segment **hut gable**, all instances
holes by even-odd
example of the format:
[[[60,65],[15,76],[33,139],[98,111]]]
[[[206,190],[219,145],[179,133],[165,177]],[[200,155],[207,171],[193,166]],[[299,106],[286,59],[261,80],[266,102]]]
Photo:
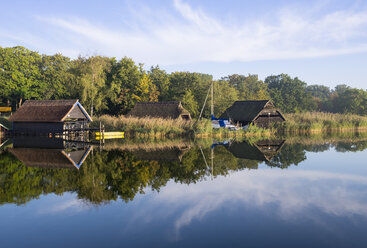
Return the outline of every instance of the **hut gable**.
[[[138,102],[133,109],[129,112],[127,116],[139,117],[140,118],[145,117],[164,118],[168,118],[175,119],[180,118],[184,119],[191,120],[191,118],[190,114],[187,110],[183,108],[181,102],[177,101],[174,101],[170,102]]]
[[[78,100],[28,100],[10,117],[9,121],[14,122],[62,122],[68,118],[74,118],[85,119],[92,122],[92,119],[81,105]]]
[[[254,123],[261,127],[265,127],[269,125],[269,122],[278,122],[286,120],[278,109],[277,110],[270,100],[254,100],[252,101],[238,101],[234,102],[232,106],[227,109],[220,117],[222,119],[229,119],[235,122],[238,122],[244,125],[246,125],[250,123]]]

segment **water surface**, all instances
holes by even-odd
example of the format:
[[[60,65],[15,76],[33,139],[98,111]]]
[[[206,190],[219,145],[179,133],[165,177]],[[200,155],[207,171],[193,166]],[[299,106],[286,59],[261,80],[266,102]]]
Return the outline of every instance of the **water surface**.
[[[154,144],[127,142],[106,144],[104,148],[85,144],[55,141],[50,142],[15,140],[0,152],[0,247],[205,247],[367,247],[367,211],[367,139],[356,138],[344,140],[280,140],[248,142],[176,141]]]

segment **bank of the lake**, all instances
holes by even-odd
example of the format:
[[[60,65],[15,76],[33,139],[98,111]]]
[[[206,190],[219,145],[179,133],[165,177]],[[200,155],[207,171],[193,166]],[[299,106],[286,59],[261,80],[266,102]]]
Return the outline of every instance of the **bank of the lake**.
[[[94,120],[91,127],[99,127],[99,123],[102,122],[106,131],[124,131],[126,137],[143,138],[186,137],[198,137],[202,138],[209,137],[241,137],[258,136],[269,137],[273,134],[274,130],[259,128],[255,126],[251,126],[246,130],[231,131],[223,128],[217,129],[213,129],[210,119],[202,119],[199,121],[195,120],[189,121],[178,119],[147,118],[142,118],[119,116],[102,115],[102,116],[93,118]]]
[[[302,113],[285,114],[286,121],[281,123],[274,123],[271,128],[278,134],[312,134],[325,132],[328,133],[353,132],[357,131],[360,132],[367,132],[367,117],[358,115],[346,114],[327,113],[321,112],[305,112]]]
[[[202,138],[207,137],[249,137],[254,136],[269,137],[287,134],[308,134],[312,135],[320,133],[363,132],[367,132],[367,117],[363,116],[348,114],[340,114],[317,112],[306,112],[304,113],[285,114],[286,121],[281,123],[273,123],[270,129],[264,129],[252,125],[246,130],[231,131],[223,128],[217,129],[212,129],[211,121],[207,119],[187,121],[178,119],[144,118],[138,118],[132,117],[103,115],[99,117],[95,117],[92,126],[98,127],[100,122],[104,123],[106,131],[124,131],[127,137],[144,138],[185,137],[198,137]]]

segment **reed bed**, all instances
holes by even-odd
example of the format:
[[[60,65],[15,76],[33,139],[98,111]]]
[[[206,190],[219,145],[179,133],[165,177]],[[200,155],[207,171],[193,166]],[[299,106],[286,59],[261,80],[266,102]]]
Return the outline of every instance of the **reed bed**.
[[[200,133],[208,131],[208,125],[211,123],[206,121],[200,122],[190,121],[179,119],[146,118],[127,117],[122,115],[117,117],[107,115],[103,115],[95,118],[93,125],[94,127],[98,127],[100,121],[105,125],[105,129],[109,131],[124,131],[127,136],[132,136],[138,138],[157,138],[168,137],[185,136],[189,135],[193,133]]]
[[[360,131],[367,130],[367,117],[363,116],[348,114],[340,114],[317,112],[308,112],[304,113],[287,114],[285,115],[286,121],[282,123],[274,123],[271,128],[278,133],[310,133],[325,132],[332,133],[330,132]]]
[[[199,121],[195,120],[190,121],[179,119],[146,118],[127,117],[122,115],[117,117],[108,115],[102,115],[102,116],[94,118],[94,122],[92,123],[92,127],[99,128],[99,122],[103,123],[107,131],[124,131],[126,136],[141,139],[157,139],[155,138],[163,139],[169,137],[171,138],[176,137],[185,137],[189,136],[202,138],[215,137],[229,138],[236,137],[259,136],[268,136],[272,135],[272,130],[260,128],[251,125],[247,130],[242,130],[232,131],[224,128],[216,129],[212,128],[211,120],[207,119],[203,119]]]

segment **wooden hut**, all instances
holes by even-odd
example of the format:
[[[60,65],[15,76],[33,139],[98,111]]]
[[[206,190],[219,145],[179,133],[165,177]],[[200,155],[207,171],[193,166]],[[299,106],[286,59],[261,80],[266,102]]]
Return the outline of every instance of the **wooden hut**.
[[[13,132],[20,134],[33,134],[37,135],[46,134],[61,134],[72,131],[84,131],[92,120],[91,118],[78,100],[27,100],[9,119],[13,124]]]
[[[220,119],[228,119],[235,123],[239,123],[243,126],[247,125],[251,123],[255,124],[259,127],[268,127],[270,123],[275,122],[281,122],[285,121],[285,119],[281,112],[276,108],[270,100],[254,100],[252,101],[237,101],[233,103],[233,105],[226,110],[224,112],[220,117]]]
[[[167,102],[138,102],[135,106],[126,116],[140,117],[139,118],[145,117],[162,118],[167,118],[176,119],[180,118],[186,120],[191,120],[191,116],[189,112],[182,106],[181,102],[177,101],[171,101]]]

